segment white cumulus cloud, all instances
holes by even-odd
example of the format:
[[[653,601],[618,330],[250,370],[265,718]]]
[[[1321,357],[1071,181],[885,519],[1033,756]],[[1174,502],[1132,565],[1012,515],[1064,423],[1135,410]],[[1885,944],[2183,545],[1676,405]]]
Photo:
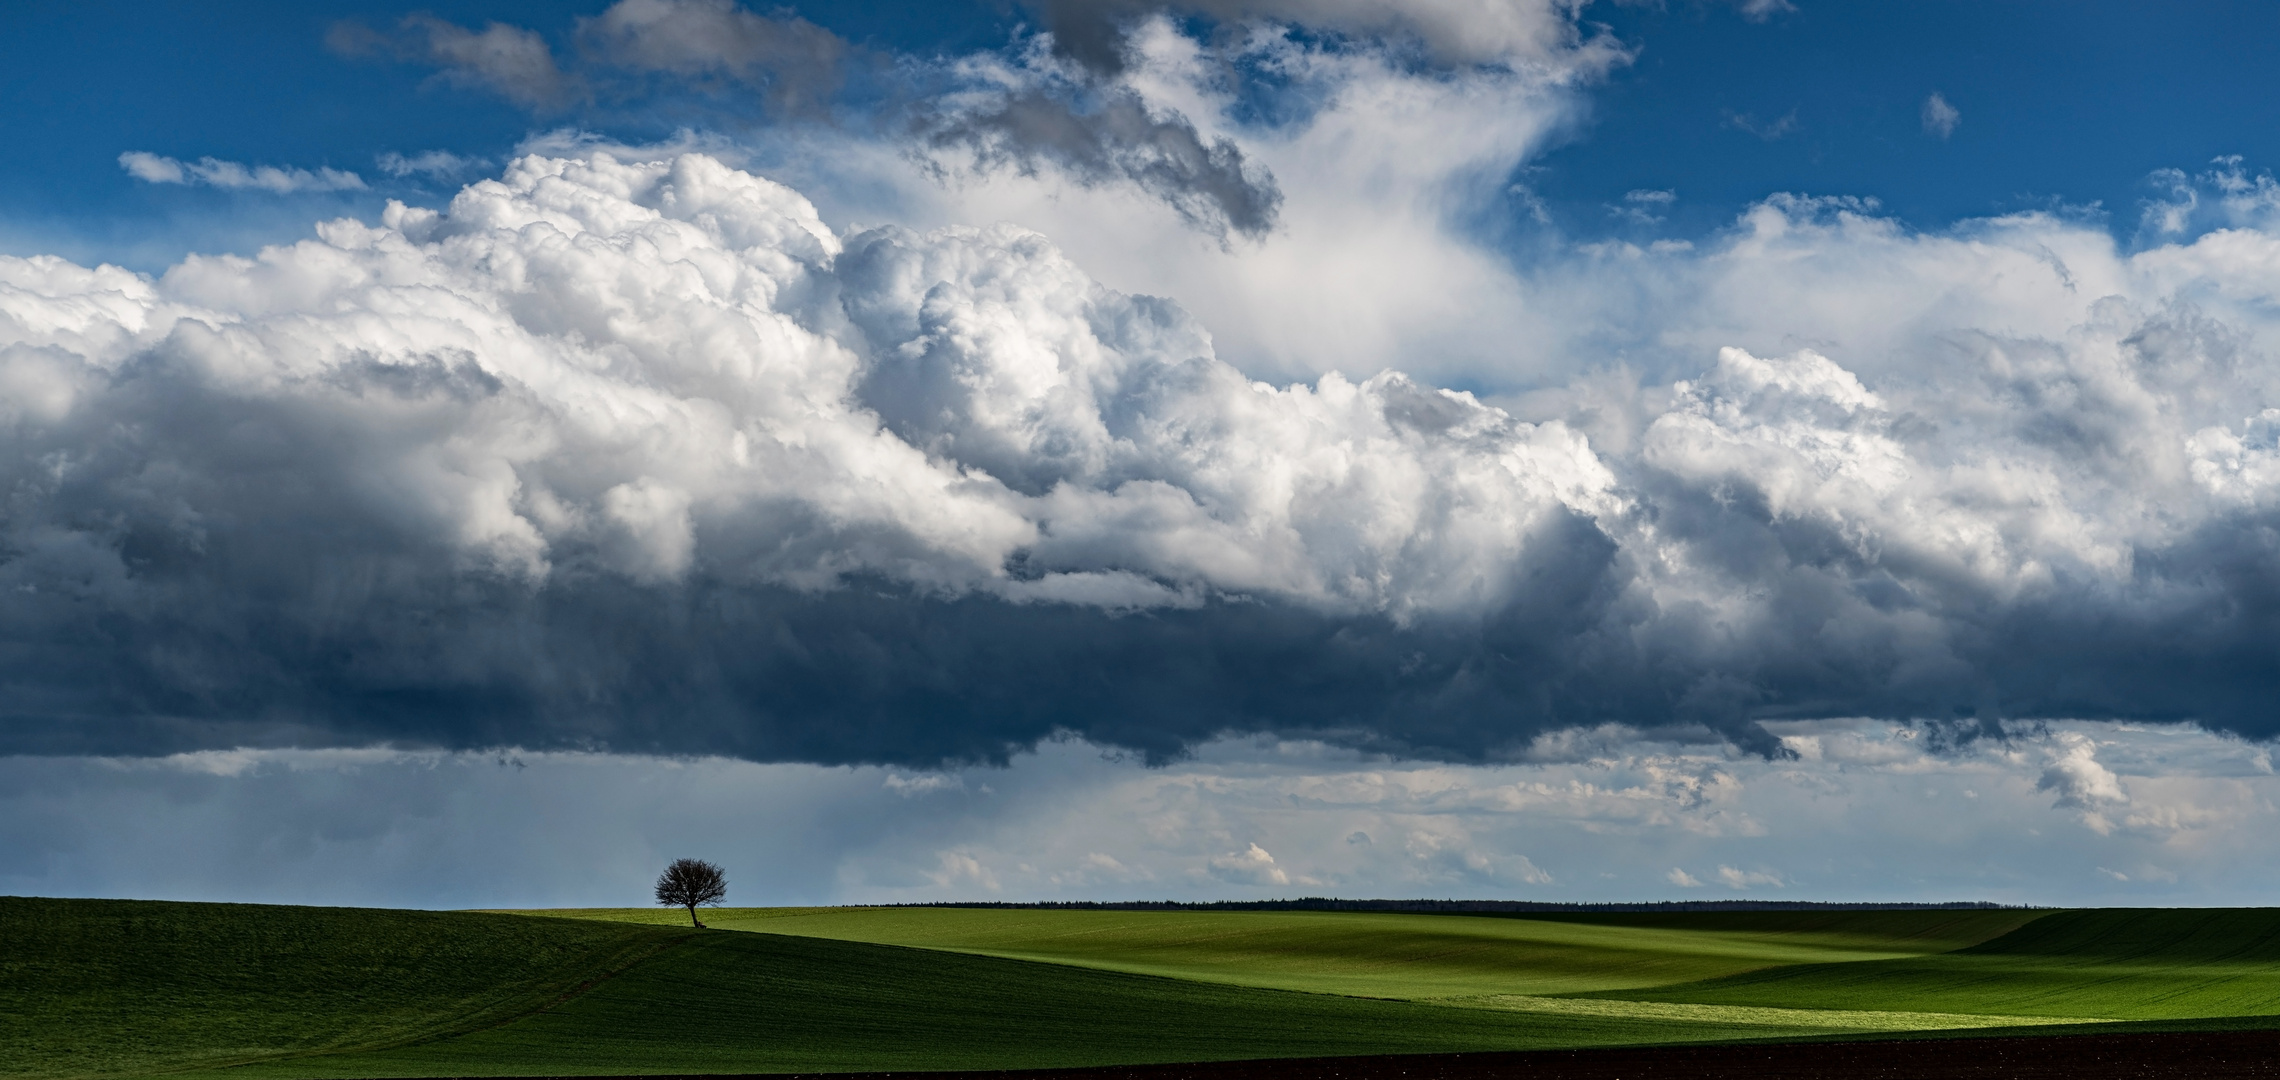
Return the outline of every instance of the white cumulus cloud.
[[[136,674],[73,678],[73,692],[181,678],[148,658],[217,649],[202,670],[242,686],[353,655],[373,679],[513,680],[534,718],[644,684],[626,664],[532,665],[516,649],[620,649],[625,619],[657,618],[658,664],[757,635],[742,656],[796,664],[877,591],[1036,629],[1023,648],[912,664],[865,643],[966,641],[912,628],[854,630],[813,674],[830,709],[866,709],[867,679],[1002,689],[1013,700],[1053,700],[1034,683],[1107,660],[1031,663],[1032,649],[1075,648],[1161,666],[1074,685],[1149,684],[1186,702],[1246,700],[1241,712],[1152,707],[1138,698],[1037,713],[1008,734],[933,724],[938,753],[999,754],[1082,714],[1159,750],[1242,725],[1325,724],[1404,753],[1520,754],[1546,732],[1613,722],[1710,730],[1762,754],[1784,752],[1758,716],[2194,715],[2222,729],[2263,731],[2239,685],[2170,676],[2161,651],[2255,650],[2263,631],[2203,567],[2254,580],[2280,474],[2269,445],[2280,372],[2266,358],[2280,240],[2246,227],[2128,255],[2079,224],[2028,214],[1936,236],[1908,232],[1861,201],[1770,199],[1701,251],[1604,247],[1536,286],[1588,323],[1617,326],[1615,299],[1656,282],[1648,326],[1675,379],[1608,371],[1552,379],[1505,407],[1383,367],[1269,383],[1222,359],[1212,328],[1169,299],[1109,289],[1045,235],[1018,226],[836,229],[797,191],[694,152],[633,161],[598,152],[527,156],[433,211],[393,204],[379,222],[324,222],[313,239],[247,256],[196,256],[153,279],[49,258],[0,260],[0,377],[16,447],[2,580],[20,596],[6,632],[64,663],[117,662]],[[661,729],[709,748],[762,730],[780,754],[817,731],[868,733],[864,725],[741,727],[780,698],[718,689],[719,723]],[[268,617],[375,640],[292,660],[241,647]],[[422,626],[336,617],[338,603],[385,612],[467,604],[520,626],[471,621],[449,647]],[[688,618],[615,596],[701,596],[716,588],[747,599]],[[115,651],[50,643],[115,639],[116,611],[169,643]],[[762,595],[823,621],[794,634],[744,603]],[[1242,646],[1258,660],[1188,664]]]

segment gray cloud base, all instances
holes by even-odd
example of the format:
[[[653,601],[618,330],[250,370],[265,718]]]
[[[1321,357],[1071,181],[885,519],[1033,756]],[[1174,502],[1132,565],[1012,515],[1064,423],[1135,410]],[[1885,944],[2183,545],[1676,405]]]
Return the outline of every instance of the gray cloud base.
[[[2100,717],[2182,720],[2269,737],[2280,449],[2263,366],[2238,332],[2187,307],[2106,303],[2061,340],[1980,340],[1933,370],[1891,373],[1876,387],[1810,349],[1771,359],[1728,348],[1702,376],[1653,393],[1637,438],[1595,445],[1563,421],[1530,422],[1392,373],[1279,387],[1252,382],[1212,355],[1209,335],[1170,302],[1103,289],[1036,234],[1008,227],[835,235],[796,192],[697,155],[629,165],[598,154],[584,161],[526,157],[437,213],[394,206],[379,228],[344,220],[257,258],[192,258],[157,280],[45,258],[0,260],[0,375],[7,509],[0,523],[0,753],[146,754],[249,745],[521,746],[915,765],[1000,760],[1060,730],[1162,759],[1224,732],[1267,731],[1408,756],[1509,759],[1546,731],[1613,721],[1779,752],[1761,719],[1872,716],[1931,721],[1964,736],[2007,718]]]

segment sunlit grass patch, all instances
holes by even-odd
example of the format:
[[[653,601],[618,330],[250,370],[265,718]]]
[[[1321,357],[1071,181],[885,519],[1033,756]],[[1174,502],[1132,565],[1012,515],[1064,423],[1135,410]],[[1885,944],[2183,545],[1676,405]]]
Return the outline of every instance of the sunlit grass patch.
[[[2141,1020],[2280,1015],[2280,912],[2273,909],[2104,909],[2053,913],[2014,932],[1967,949],[1936,955],[1859,963],[1791,966],[1607,996],[1685,1003],[1783,1007],[1804,1003],[1831,1008],[2013,1015],[2049,1019],[2088,1016]]]
[[[705,915],[708,926],[934,949],[1209,982],[1343,995],[1411,999],[1493,994],[1555,994],[1650,987],[1722,977],[1776,966],[1893,959],[1962,948],[2008,932],[2044,913],[2012,910],[1600,913],[1521,918],[1332,912],[1250,912],[917,908],[841,908],[837,909],[719,909]],[[579,912],[579,917],[661,921],[655,909]]]

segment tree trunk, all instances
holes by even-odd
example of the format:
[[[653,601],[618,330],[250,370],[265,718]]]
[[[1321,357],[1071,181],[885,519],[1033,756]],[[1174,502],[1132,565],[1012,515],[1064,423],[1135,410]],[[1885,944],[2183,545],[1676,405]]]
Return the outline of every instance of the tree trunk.
[[[695,910],[695,904],[690,904],[688,908],[692,921],[693,927],[702,929],[703,925],[696,915]]]

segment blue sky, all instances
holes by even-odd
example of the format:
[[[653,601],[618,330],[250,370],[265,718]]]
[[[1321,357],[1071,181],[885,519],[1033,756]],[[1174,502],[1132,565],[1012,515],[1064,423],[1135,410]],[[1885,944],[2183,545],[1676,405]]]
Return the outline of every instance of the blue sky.
[[[1869,196],[1918,228],[2020,210],[2100,206],[2128,229],[2156,168],[2198,168],[2217,156],[2238,154],[2255,163],[2274,160],[2276,124],[2264,51],[2280,30],[2280,16],[2268,4],[1933,3],[1807,5],[1754,22],[1700,4],[1591,9],[1627,40],[1640,41],[1639,60],[1593,95],[1595,120],[1574,145],[1545,155],[1546,193],[1582,204],[1634,189],[1674,189],[1693,208],[1682,222],[1695,231],[1724,223],[1736,207],[1774,191]],[[1921,106],[1937,92],[1961,114],[1948,138],[1926,133]]]
[[[639,896],[649,864],[689,853],[765,867],[739,901],[1454,894],[1579,900],[1706,896],[2039,902],[2239,903],[2272,887],[2280,613],[2280,159],[2269,5],[1684,2],[1571,6],[1546,0],[1150,0],[748,8],[728,0],[622,0],[584,5],[37,5],[0,48],[0,409],[0,891],[406,904],[604,903]],[[512,857],[512,896],[467,894],[467,869]]]
[[[1775,191],[1870,197],[1917,228],[2028,209],[2098,210],[2126,236],[2158,168],[2199,169],[2218,156],[2241,155],[2252,168],[2280,159],[2280,92],[2264,53],[2280,29],[2280,13],[2261,3],[2127,4],[2011,3],[1815,4],[1748,17],[1731,5],[1691,2],[1590,5],[1583,15],[1636,53],[1590,89],[1584,113],[1518,177],[1542,195],[1567,233],[1693,236],[1728,225],[1740,208]],[[161,267],[190,247],[290,238],[306,228],[305,216],[204,192],[148,188],[116,168],[121,150],[372,172],[377,154],[438,149],[499,160],[536,129],[577,125],[636,142],[661,137],[687,118],[634,101],[530,111],[482,91],[439,84],[428,66],[351,61],[324,47],[327,31],[344,19],[386,26],[407,9],[366,3],[248,4],[212,9],[106,2],[32,5],[7,42],[0,90],[13,105],[0,124],[20,151],[0,167],[0,217],[18,254],[66,243],[92,257]],[[1004,3],[842,3],[791,9],[851,40],[891,54],[951,55],[1000,47],[1035,18]],[[417,8],[471,27],[494,21],[530,27],[557,40],[606,4],[454,3]],[[1665,221],[1643,232],[1607,211],[1631,191],[1672,191]],[[1961,114],[1945,139],[1924,131],[1921,106],[1937,92]],[[379,194],[313,201],[371,213]]]

